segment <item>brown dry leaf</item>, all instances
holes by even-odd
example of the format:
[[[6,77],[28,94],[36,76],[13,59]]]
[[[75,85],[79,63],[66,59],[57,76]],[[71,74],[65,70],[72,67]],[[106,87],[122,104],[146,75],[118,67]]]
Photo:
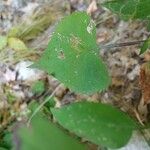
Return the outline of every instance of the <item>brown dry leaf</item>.
[[[146,62],[148,63],[144,63],[141,67],[140,72],[140,85],[142,92],[142,97],[144,101],[144,104],[146,104],[150,103],[150,62]]]
[[[118,87],[119,86],[124,86],[124,80],[121,78],[112,77],[112,86]]]
[[[145,62],[150,61],[150,52],[146,52],[144,56],[144,61],[147,61]]]
[[[111,37],[110,32],[109,32],[105,30],[101,31],[97,34],[97,43],[102,43],[107,42],[110,38]]]
[[[137,113],[136,110],[134,110],[136,117],[141,124],[144,124],[142,123],[147,121],[148,109],[146,104],[145,106],[145,101],[143,97],[140,101],[139,105],[138,103],[137,111],[138,109]]]
[[[98,8],[97,5],[96,0],[92,0],[92,1],[87,9],[87,13],[90,15],[95,12]]]

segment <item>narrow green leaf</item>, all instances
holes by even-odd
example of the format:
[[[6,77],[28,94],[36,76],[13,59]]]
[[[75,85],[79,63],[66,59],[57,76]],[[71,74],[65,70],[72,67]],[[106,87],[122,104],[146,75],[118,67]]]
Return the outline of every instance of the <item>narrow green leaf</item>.
[[[31,88],[33,93],[37,93],[35,94],[40,93],[44,92],[45,88],[45,86],[43,81],[39,80],[40,81],[37,81],[33,84]]]
[[[38,115],[34,117],[31,124],[31,128],[29,128],[25,127],[20,129],[19,133],[21,140],[22,141],[20,150],[87,150],[87,147],[83,144],[79,143],[79,141],[73,138],[66,134],[63,130],[59,128],[54,124],[46,119],[40,115]]]
[[[77,102],[79,103],[74,103],[68,106],[65,106],[59,109],[55,108],[52,108],[51,110],[54,116],[59,123],[65,128],[73,132],[77,135],[86,139],[98,145],[101,145],[106,146],[110,148],[118,148],[123,146],[127,143],[131,136],[132,132],[132,130],[137,128],[137,126],[135,122],[124,113],[117,109],[109,105],[97,103],[87,102]]]
[[[96,42],[96,29],[94,23],[90,18],[85,12],[76,12],[71,15],[64,18],[58,25],[54,34],[53,35],[48,47],[41,58],[34,66],[44,70],[50,74],[54,74],[56,78],[62,82],[73,91],[81,93],[85,93],[90,94],[104,89],[108,87],[110,80],[106,67],[99,56],[99,48]]]
[[[126,20],[131,19],[142,19],[149,20],[150,18],[150,0],[110,0],[112,1],[108,1],[103,4],[103,5],[109,9],[113,12],[117,14],[122,18]]]
[[[148,38],[144,43],[141,48],[140,55],[144,53],[145,51],[146,53],[146,51],[150,46],[150,38]]]
[[[1,50],[6,47],[7,43],[7,37],[5,36],[0,36],[0,50]]]

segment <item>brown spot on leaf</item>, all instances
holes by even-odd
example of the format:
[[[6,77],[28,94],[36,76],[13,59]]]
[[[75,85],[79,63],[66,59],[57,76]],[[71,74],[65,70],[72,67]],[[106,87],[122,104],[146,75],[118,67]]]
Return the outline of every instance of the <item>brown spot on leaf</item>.
[[[80,38],[73,35],[72,34],[70,39],[71,45],[75,50],[80,51],[79,49],[79,45],[81,45],[81,41],[82,42]]]
[[[63,51],[61,51],[63,50],[59,51],[58,58],[61,59],[65,59],[65,55]]]

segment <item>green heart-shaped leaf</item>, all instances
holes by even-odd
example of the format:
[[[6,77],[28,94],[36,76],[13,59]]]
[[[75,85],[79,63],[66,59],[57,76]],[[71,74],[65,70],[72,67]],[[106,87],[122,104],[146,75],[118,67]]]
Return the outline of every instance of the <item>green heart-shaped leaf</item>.
[[[43,115],[38,115],[34,117],[31,123],[31,128],[24,127],[19,130],[19,136],[21,139],[21,141],[20,150],[87,150],[87,147],[83,144],[81,144],[78,140],[71,137],[65,133],[62,129],[58,128],[56,124],[54,124],[46,119],[41,116]]]
[[[132,130],[137,128],[137,126],[135,122],[124,113],[113,107],[109,105],[97,103],[87,102],[77,102],[79,103],[74,103],[68,106],[64,106],[64,107],[58,109],[56,108],[52,108],[51,110],[54,116],[59,123],[65,128],[73,132],[79,136],[84,138],[98,145],[101,145],[106,146],[112,148],[118,148],[123,146],[127,143],[131,136],[132,132]]]
[[[57,79],[59,80],[72,90],[77,92],[84,93],[93,93],[104,89],[108,87],[110,80],[106,67],[102,61],[99,56],[99,48],[96,42],[96,29],[94,23],[86,13],[82,12],[76,12],[71,15],[64,18],[58,25],[54,34],[53,35],[48,47],[41,58],[34,66],[35,66],[46,71],[50,74],[54,74]]]
[[[149,20],[150,18],[150,0],[110,0],[112,1],[105,2],[104,5],[106,7],[112,11],[112,12],[116,13],[122,18],[126,20],[127,19],[144,19]]]

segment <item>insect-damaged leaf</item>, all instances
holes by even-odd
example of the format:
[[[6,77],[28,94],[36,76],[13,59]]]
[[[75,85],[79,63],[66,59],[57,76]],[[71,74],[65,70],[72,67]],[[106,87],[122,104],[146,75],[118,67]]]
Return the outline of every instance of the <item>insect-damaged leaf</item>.
[[[68,106],[64,106],[64,107],[58,109],[56,108],[52,108],[51,110],[54,116],[59,123],[65,128],[73,132],[77,135],[86,139],[98,145],[101,145],[106,146],[112,148],[118,148],[123,146],[127,143],[131,136],[132,132],[132,130],[137,128],[137,126],[135,122],[129,117],[124,113],[113,107],[109,105],[97,103],[87,102],[77,102],[79,103],[74,103]]]
[[[71,15],[64,18],[58,25],[55,32],[52,37],[48,46],[48,47],[41,58],[34,66],[35,66],[46,71],[50,74],[54,74],[57,79],[59,80],[72,90],[77,92],[84,93],[93,93],[104,89],[108,87],[110,80],[106,67],[102,61],[99,57],[99,49],[96,43],[96,29],[94,23],[86,13],[82,12],[76,12]]]
[[[127,19],[142,19],[149,20],[150,18],[150,0],[110,0],[112,1],[105,2],[104,5],[106,7],[109,9],[113,12],[117,14],[122,18],[126,20]]]

